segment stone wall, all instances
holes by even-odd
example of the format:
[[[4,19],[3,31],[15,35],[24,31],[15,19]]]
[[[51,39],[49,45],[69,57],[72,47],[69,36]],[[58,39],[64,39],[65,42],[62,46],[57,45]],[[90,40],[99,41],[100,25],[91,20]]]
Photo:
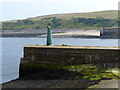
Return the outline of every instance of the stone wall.
[[[24,56],[21,60],[21,62],[29,62],[46,63],[56,64],[67,65],[71,65],[76,64],[74,65],[81,64],[88,64],[92,63],[90,64],[99,63],[110,63],[115,62],[113,63],[119,62],[119,58],[118,55],[120,51],[119,49],[113,48],[101,48],[95,47],[97,48],[88,47],[90,48],[76,47],[66,47],[68,46],[64,47],[62,46],[57,47],[51,46],[25,46],[24,49]]]

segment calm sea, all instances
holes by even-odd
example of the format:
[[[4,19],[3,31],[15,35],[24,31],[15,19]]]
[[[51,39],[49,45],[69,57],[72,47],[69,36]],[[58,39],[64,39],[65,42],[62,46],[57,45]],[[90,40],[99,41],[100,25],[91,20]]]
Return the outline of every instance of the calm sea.
[[[1,66],[0,69],[2,69],[2,73],[0,73],[0,80],[2,77],[2,80],[0,82],[1,83],[7,82],[11,80],[15,79],[19,77],[19,70],[20,58],[23,57],[23,46],[26,45],[36,44],[45,45],[46,43],[46,38],[2,38],[2,46],[0,46],[0,47],[2,51],[2,53],[0,54],[2,58],[0,60],[1,60],[0,65]],[[118,46],[118,40],[116,39],[89,39],[73,38],[54,38],[53,40],[53,44],[56,45],[60,45],[64,44],[66,45],[83,46],[109,46],[111,47]]]

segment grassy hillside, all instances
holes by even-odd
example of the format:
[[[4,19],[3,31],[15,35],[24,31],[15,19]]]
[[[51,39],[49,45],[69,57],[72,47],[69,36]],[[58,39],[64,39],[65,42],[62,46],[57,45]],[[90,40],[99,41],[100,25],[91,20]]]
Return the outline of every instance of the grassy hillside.
[[[54,17],[56,17],[60,19],[70,19],[74,17],[75,18],[91,18],[102,17],[108,19],[117,19],[118,17],[118,11],[116,10],[110,10],[108,11],[98,11],[94,12],[82,13],[74,13],[60,14],[56,14],[50,15],[40,16],[32,18],[27,18],[30,20],[39,20],[43,18]]]
[[[49,21],[51,24],[52,28],[99,28],[100,26],[105,27],[117,27],[118,19],[117,20],[118,16],[118,11],[116,10],[110,10],[108,11],[101,11],[97,12],[81,13],[76,13],[60,14],[48,15],[35,17],[31,18],[29,18],[22,20],[16,20],[3,22],[3,30],[18,30],[30,28],[35,29],[47,28],[46,27]]]

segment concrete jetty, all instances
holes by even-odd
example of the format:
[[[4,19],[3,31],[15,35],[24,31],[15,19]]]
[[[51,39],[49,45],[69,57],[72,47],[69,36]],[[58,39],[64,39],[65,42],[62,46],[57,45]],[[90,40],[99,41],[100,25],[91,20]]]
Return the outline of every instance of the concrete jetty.
[[[79,47],[75,46],[77,47],[71,46],[49,46],[33,45],[28,45],[24,46],[24,55],[22,59],[21,58],[21,63],[35,62],[38,63],[54,64],[67,65],[73,65],[86,64],[103,63],[114,63],[112,62],[116,63],[119,62],[119,58],[120,48],[116,47]]]

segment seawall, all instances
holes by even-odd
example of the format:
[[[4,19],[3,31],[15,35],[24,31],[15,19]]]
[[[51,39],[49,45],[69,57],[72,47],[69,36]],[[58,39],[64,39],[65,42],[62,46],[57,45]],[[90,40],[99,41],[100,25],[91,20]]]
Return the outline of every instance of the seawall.
[[[116,63],[119,62],[119,56],[120,50],[119,48],[111,47],[79,47],[63,46],[48,46],[32,45],[28,45],[24,47],[24,56],[21,60],[21,63],[27,63],[32,62],[41,63],[52,64],[69,65],[87,64],[102,63],[114,63],[112,62]]]

